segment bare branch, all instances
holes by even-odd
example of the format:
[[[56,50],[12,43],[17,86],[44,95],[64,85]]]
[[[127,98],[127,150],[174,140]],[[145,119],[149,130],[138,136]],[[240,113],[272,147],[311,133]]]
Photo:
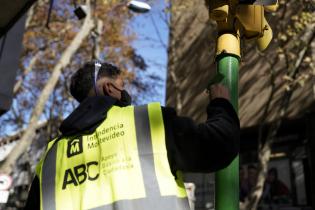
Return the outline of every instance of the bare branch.
[[[167,49],[167,47],[165,43],[164,43],[159,30],[152,15],[150,15],[150,18],[155,30],[161,44],[164,48],[165,49]]]
[[[266,178],[271,152],[271,147],[275,139],[277,133],[282,123],[283,119],[286,115],[289,107],[292,95],[296,88],[295,87],[291,87],[283,93],[281,98],[281,102],[278,108],[276,119],[271,125],[268,131],[265,143],[259,148],[258,155],[259,162],[258,169],[258,177],[256,185],[253,189],[249,196],[249,200],[245,202],[244,208],[248,210],[256,210],[259,202],[262,195],[263,191],[264,182]],[[311,24],[307,27],[307,31],[304,36],[304,45],[297,58],[294,65],[288,71],[287,75],[295,80],[300,68],[302,62],[306,54],[306,53],[315,37],[315,24]],[[291,86],[297,84],[295,83],[291,83]]]
[[[35,64],[38,59],[42,54],[42,51],[40,51],[34,55],[30,61],[29,65],[27,67],[24,71],[22,77],[19,81],[17,81],[14,87],[14,95],[18,94],[17,93],[20,89],[23,82],[24,77],[32,70]]]
[[[92,36],[93,42],[93,54],[92,58],[95,59],[99,59],[100,53],[101,52],[100,45],[101,37],[103,29],[103,21],[99,19],[95,20],[95,25]]]
[[[63,68],[67,66],[75,52],[77,51],[83,41],[88,35],[92,29],[94,25],[91,16],[90,11],[85,19],[80,31],[76,35],[75,37],[67,48],[62,54],[60,59],[53,69],[51,76],[47,82],[47,83],[40,95],[33,110],[29,124],[25,132],[22,136],[19,144],[14,147],[14,152],[9,155],[1,165],[0,170],[2,173],[9,174],[13,171],[13,166],[16,161],[31,144],[33,139],[35,135],[35,132],[38,126],[38,121],[43,111],[45,104],[58,81],[60,75]]]

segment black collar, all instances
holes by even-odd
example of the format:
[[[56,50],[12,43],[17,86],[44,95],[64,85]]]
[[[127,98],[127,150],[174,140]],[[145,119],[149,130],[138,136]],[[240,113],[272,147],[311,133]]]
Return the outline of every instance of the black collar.
[[[59,128],[63,136],[67,136],[76,135],[82,133],[92,133],[103,120],[106,119],[108,110],[114,105],[120,106],[119,101],[111,97],[107,96],[96,96],[94,97],[89,97],[84,100],[68,117],[64,120]]]

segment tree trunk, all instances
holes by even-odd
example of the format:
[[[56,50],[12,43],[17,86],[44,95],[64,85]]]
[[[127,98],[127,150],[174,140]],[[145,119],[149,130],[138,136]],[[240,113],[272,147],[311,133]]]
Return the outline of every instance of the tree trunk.
[[[69,64],[71,58],[76,52],[80,46],[82,42],[88,35],[92,29],[94,25],[89,11],[80,30],[76,35],[74,39],[62,54],[60,59],[57,64],[53,68],[51,76],[47,82],[40,95],[32,112],[30,121],[25,131],[20,140],[19,144],[17,144],[10,154],[4,161],[0,166],[1,173],[7,174],[11,174],[14,165],[17,160],[27,148],[31,145],[32,141],[35,136],[35,132],[38,125],[38,121],[40,117],[43,112],[45,105],[50,95],[54,89],[58,81],[61,74],[62,69]]]
[[[258,168],[258,176],[256,185],[253,189],[249,196],[249,199],[245,201],[245,205],[241,209],[252,210],[256,210],[257,208],[263,192],[264,183],[266,179],[269,161],[270,161],[271,150],[273,142],[280,127],[283,119],[287,115],[288,107],[289,107],[291,98],[296,87],[296,83],[291,83],[288,89],[284,92],[282,97],[280,106],[278,108],[278,115],[268,130],[266,141],[259,146],[258,151],[258,161],[259,159]],[[301,49],[299,54],[296,60],[294,65],[288,70],[287,75],[295,81],[301,65],[301,64],[315,36],[315,24],[311,24],[307,27],[307,31],[302,39],[304,42],[303,48]]]

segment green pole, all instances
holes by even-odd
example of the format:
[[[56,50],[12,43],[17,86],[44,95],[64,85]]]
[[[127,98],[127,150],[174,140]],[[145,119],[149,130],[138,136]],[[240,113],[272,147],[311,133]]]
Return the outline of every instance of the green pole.
[[[230,165],[226,168],[220,171],[215,174],[215,210],[235,210],[239,209],[239,157],[237,156]],[[221,83],[229,89],[232,104],[236,112],[238,113],[238,84],[239,58],[230,54],[223,53],[216,58],[217,68],[217,72],[224,76],[224,77]]]

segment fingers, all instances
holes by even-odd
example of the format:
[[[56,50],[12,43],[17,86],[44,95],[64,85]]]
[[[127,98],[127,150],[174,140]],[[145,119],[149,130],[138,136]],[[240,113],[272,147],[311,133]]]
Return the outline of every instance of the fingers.
[[[228,88],[227,89],[224,85],[220,84],[215,84],[210,87],[209,96],[210,100],[212,100],[216,98],[226,98],[224,99],[230,100],[230,94]]]

